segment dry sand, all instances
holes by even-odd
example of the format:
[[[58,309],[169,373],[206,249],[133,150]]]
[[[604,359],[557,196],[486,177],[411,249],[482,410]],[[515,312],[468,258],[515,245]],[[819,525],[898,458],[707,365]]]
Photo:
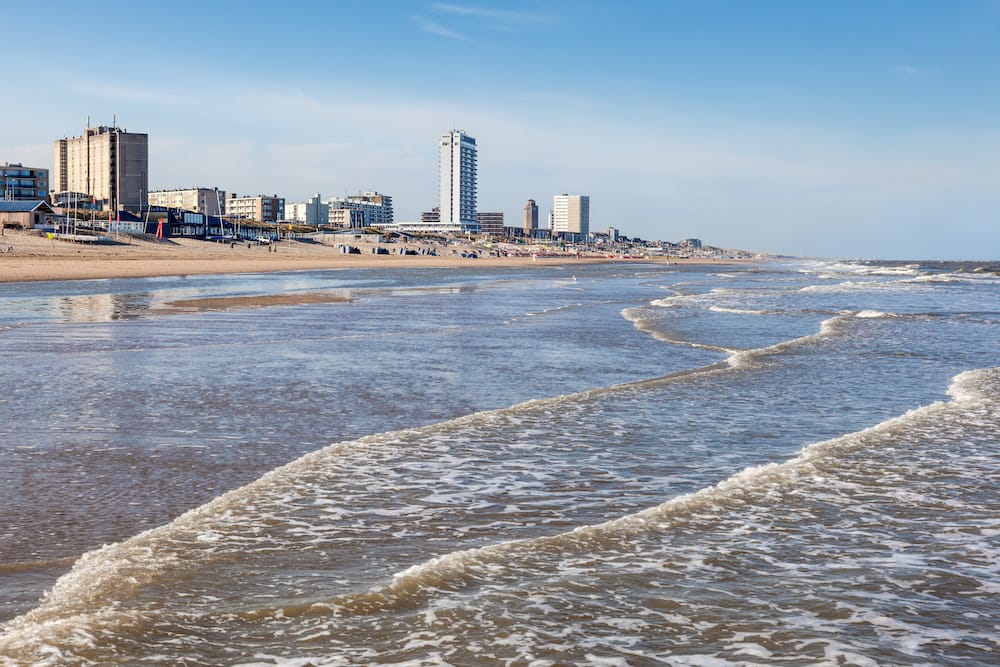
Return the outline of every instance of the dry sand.
[[[363,254],[343,254],[339,248],[309,242],[283,241],[271,247],[243,242],[234,245],[190,239],[159,241],[132,239],[113,244],[86,244],[47,238],[34,232],[7,229],[0,239],[0,282],[95,279],[233,273],[248,273],[345,268],[391,267],[451,267],[476,265],[507,266],[620,261],[654,261],[667,263],[667,259],[627,260],[567,255],[556,257],[484,257],[469,259],[460,256],[461,248],[433,246],[438,255],[372,254],[370,245],[355,243]],[[384,244],[395,251],[401,246],[416,249],[433,247],[417,244]],[[668,263],[714,263],[710,260],[679,260],[671,258]],[[189,307],[222,307],[217,305]]]

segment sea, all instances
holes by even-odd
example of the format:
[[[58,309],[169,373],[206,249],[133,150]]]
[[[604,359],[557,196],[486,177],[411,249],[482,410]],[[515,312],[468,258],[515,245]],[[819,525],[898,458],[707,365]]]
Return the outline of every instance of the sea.
[[[0,285],[0,666],[157,665],[268,667],[492,665],[706,665],[1000,665],[1000,268],[997,264],[802,260],[703,266],[636,262],[488,267],[472,261],[458,268],[387,268]],[[189,299],[319,294],[347,301],[204,309],[182,307]]]

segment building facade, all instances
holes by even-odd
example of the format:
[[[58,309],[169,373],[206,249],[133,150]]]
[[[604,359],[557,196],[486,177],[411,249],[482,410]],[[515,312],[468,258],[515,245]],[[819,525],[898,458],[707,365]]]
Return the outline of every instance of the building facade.
[[[378,192],[364,192],[357,195],[351,195],[343,197],[331,197],[328,202],[331,218],[333,215],[332,211],[339,209],[348,209],[361,211],[363,215],[363,222],[361,226],[368,227],[383,227],[393,224],[394,218],[392,197]]]
[[[366,223],[366,216],[363,210],[356,208],[330,208],[328,214],[328,225],[332,227],[348,229],[348,228],[359,229],[365,227],[372,226]]]
[[[255,196],[239,196],[233,192],[225,203],[226,217],[261,222],[277,222],[285,219],[284,206],[284,199],[276,195],[270,196],[259,195]]]
[[[7,200],[48,200],[49,184],[49,170],[44,168],[26,167],[19,163],[6,163],[0,166],[0,199]]]
[[[307,203],[303,202],[286,203],[285,208],[285,215],[284,220],[290,222],[296,222],[305,224],[307,219]]]
[[[577,234],[585,237],[589,232],[589,196],[564,194],[553,197],[552,230],[554,234],[562,233]]]
[[[504,212],[477,212],[477,222],[479,223],[481,233],[496,238],[500,238],[504,237]]]
[[[284,203],[284,221],[296,222],[311,226],[320,227],[328,224],[329,204],[321,200],[321,195],[318,193],[311,196],[306,202]]]
[[[140,209],[147,205],[148,189],[148,135],[143,133],[130,133],[118,127],[99,126],[86,129],[83,136],[56,140],[54,146],[53,190],[60,192],[72,191],[89,195],[98,208],[105,210]]]
[[[163,190],[150,192],[147,199],[149,206],[157,206],[167,208],[218,216],[225,215],[226,192],[217,188],[189,188],[187,189]]]
[[[16,227],[26,229],[39,226],[53,225],[53,209],[43,200],[35,200],[14,200],[6,201],[0,200],[0,232],[9,227]]]
[[[528,199],[524,207],[523,228],[526,234],[530,236],[533,231],[538,229],[538,208],[536,202],[532,199]]]
[[[463,233],[479,233],[479,226],[476,218],[477,198],[477,163],[478,157],[476,140],[461,130],[454,130],[443,135],[439,143],[439,182],[440,220],[442,227]]]

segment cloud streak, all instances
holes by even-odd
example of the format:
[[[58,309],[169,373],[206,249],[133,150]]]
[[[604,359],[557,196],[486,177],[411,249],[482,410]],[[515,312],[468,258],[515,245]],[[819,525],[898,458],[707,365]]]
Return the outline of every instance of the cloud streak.
[[[909,77],[922,77],[934,75],[940,72],[940,68],[920,67],[902,64],[895,66],[894,70],[899,73]]]
[[[520,12],[446,3],[433,3],[430,7],[431,11],[438,13],[464,17],[489,20],[504,27],[519,26],[525,27],[546,25],[554,22],[554,18],[548,15],[528,12]]]
[[[460,41],[469,42],[473,42],[470,38],[460,33],[421,16],[414,16],[412,20],[417,24],[418,28],[424,32]]]

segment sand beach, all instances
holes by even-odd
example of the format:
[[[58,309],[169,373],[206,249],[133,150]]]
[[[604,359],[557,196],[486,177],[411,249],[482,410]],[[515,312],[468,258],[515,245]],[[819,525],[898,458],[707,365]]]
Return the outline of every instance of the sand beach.
[[[494,256],[485,253],[474,259],[462,256],[462,251],[470,251],[474,247],[425,243],[381,244],[390,254],[375,254],[373,244],[355,243],[361,254],[344,254],[340,248],[309,241],[284,240],[270,246],[244,242],[218,243],[193,239],[151,240],[130,237],[104,244],[75,242],[49,238],[34,231],[7,230],[0,238],[0,282],[97,279],[285,271],[396,266],[419,267],[457,267],[471,264],[504,266],[631,261],[674,263],[732,263],[736,260],[684,259],[671,258],[635,259],[611,258],[599,255],[588,256],[535,254]],[[400,250],[414,250],[422,254],[401,254]]]

